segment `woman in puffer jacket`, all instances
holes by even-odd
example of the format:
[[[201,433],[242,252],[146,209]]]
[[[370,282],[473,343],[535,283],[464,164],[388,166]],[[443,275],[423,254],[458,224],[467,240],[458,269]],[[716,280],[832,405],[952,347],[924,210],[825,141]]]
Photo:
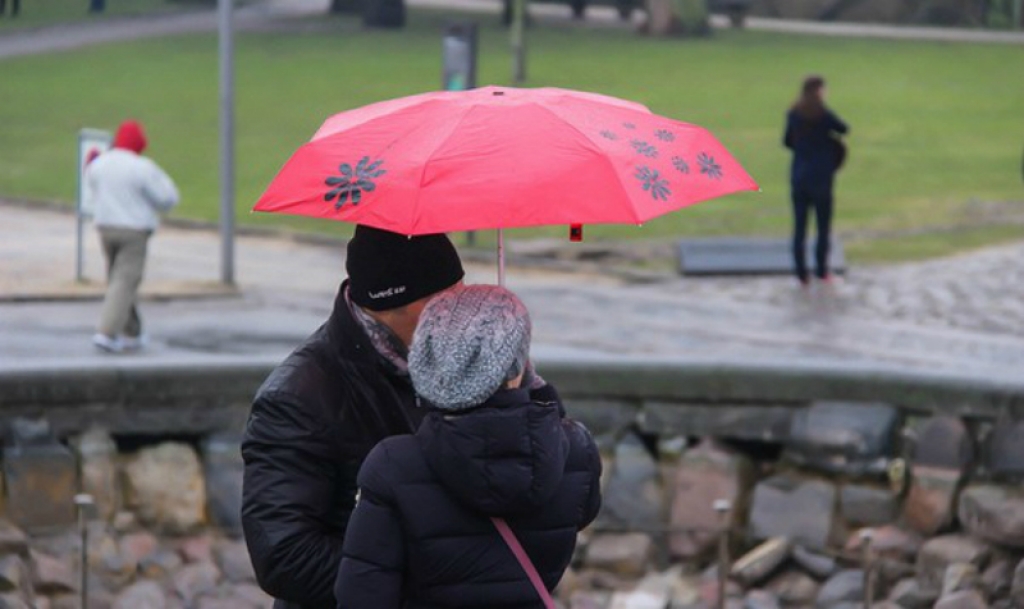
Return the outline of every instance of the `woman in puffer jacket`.
[[[431,300],[423,311],[409,356],[409,372],[418,395],[430,410],[416,434],[385,439],[372,450],[358,474],[359,500],[348,525],[335,593],[339,609],[537,608],[545,606],[522,565],[499,533],[491,517],[504,518],[549,592],[557,585],[573,555],[577,532],[594,520],[600,506],[600,461],[594,441],[584,426],[567,418],[554,388],[547,384],[540,400],[532,401],[523,382],[537,386],[528,362],[531,326],[526,308],[514,294],[497,286],[455,286]]]

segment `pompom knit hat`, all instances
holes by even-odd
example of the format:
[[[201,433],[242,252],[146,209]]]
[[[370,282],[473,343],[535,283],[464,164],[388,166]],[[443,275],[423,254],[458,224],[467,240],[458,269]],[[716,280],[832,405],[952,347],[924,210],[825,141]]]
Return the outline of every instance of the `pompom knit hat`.
[[[494,285],[460,285],[441,293],[429,301],[420,317],[408,358],[410,376],[417,393],[436,408],[454,411],[469,409],[484,402],[506,382],[524,372],[528,359],[531,336],[531,322],[525,305],[510,290]]]
[[[383,311],[404,306],[452,286],[463,278],[464,272],[458,253],[446,234],[436,234],[411,237],[358,224],[347,248],[346,268],[349,280],[349,296],[354,303],[365,309],[376,311]]]
[[[119,127],[115,135],[113,143],[113,147],[132,151],[137,154],[141,154],[147,146],[147,139],[143,127],[138,121],[132,120],[125,120]]]

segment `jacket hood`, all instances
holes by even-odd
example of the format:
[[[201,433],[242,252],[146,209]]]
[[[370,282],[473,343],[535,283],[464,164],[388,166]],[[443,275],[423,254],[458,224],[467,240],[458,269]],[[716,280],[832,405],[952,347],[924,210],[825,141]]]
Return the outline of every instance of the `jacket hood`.
[[[129,150],[137,154],[141,154],[147,145],[147,139],[141,124],[133,120],[129,120],[122,123],[119,127],[114,137],[113,147]]]
[[[557,407],[531,403],[527,389],[501,390],[478,408],[456,414],[434,410],[428,414],[416,435],[429,467],[445,487],[462,503],[489,516],[514,515],[539,508],[553,496],[561,483],[569,450],[569,443],[562,426],[562,417]]]

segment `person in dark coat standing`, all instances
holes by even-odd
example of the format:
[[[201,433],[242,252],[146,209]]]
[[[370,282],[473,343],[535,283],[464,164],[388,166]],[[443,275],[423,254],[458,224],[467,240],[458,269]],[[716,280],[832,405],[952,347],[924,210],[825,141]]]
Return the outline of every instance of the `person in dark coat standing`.
[[[809,213],[813,208],[816,217],[817,239],[815,250],[815,276],[824,281],[831,281],[828,262],[834,202],[833,191],[834,177],[845,157],[845,147],[838,136],[848,133],[848,126],[825,105],[825,80],[818,75],[804,79],[799,97],[787,113],[783,144],[793,152],[790,177],[794,224],[792,246],[795,273],[802,286],[809,286],[809,275],[805,259],[807,222]]]
[[[359,499],[346,536],[335,591],[338,609],[443,609],[447,608],[532,609],[543,606],[538,592],[490,518],[499,517],[507,522],[549,591],[557,585],[572,557],[578,531],[594,520],[600,507],[600,458],[593,439],[582,425],[566,418],[555,389],[550,384],[531,395],[521,384],[529,362],[530,322],[526,308],[513,293],[497,286],[459,286],[434,298],[423,311],[409,356],[409,371],[417,392],[431,408],[416,434],[385,439],[370,452],[358,476]]]
[[[373,446],[387,436],[414,432],[426,411],[419,407],[407,371],[406,354],[421,311],[431,297],[461,282],[464,272],[454,245],[443,235],[409,237],[358,225],[347,249],[347,279],[339,289],[330,318],[270,374],[255,397],[244,433],[241,453],[245,461],[242,508],[243,530],[259,585],[276,599],[275,609],[334,609],[333,591],[350,514],[355,504],[356,475],[363,460]]]

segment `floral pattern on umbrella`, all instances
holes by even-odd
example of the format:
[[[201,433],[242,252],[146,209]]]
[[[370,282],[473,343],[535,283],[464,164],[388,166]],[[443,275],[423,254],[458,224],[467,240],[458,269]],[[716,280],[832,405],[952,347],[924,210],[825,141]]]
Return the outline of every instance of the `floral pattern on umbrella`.
[[[671,193],[668,181],[661,177],[658,171],[646,166],[641,166],[637,168],[635,176],[642,184],[643,190],[649,191],[652,197],[657,200],[667,200]]]
[[[690,169],[688,162],[680,156],[675,156],[671,159],[674,168],[681,173],[689,175]]]
[[[363,192],[372,192],[376,187],[376,179],[388,172],[379,168],[383,163],[382,158],[371,163],[368,156],[364,156],[354,168],[348,163],[342,163],[339,167],[340,176],[331,176],[324,181],[325,185],[334,187],[324,195],[324,201],[328,202],[337,199],[334,205],[336,210],[340,209],[351,196],[352,205],[360,205]]]
[[[631,144],[637,153],[649,158],[658,158],[658,151],[656,147],[642,140],[631,140]]]
[[[718,180],[723,177],[723,172],[721,166],[716,162],[714,158],[703,152],[698,155],[697,160],[700,167],[701,174],[707,175],[710,178]]]
[[[660,129],[655,131],[655,137],[663,141],[667,142],[671,142],[675,140],[675,135],[670,131],[666,129]]]

